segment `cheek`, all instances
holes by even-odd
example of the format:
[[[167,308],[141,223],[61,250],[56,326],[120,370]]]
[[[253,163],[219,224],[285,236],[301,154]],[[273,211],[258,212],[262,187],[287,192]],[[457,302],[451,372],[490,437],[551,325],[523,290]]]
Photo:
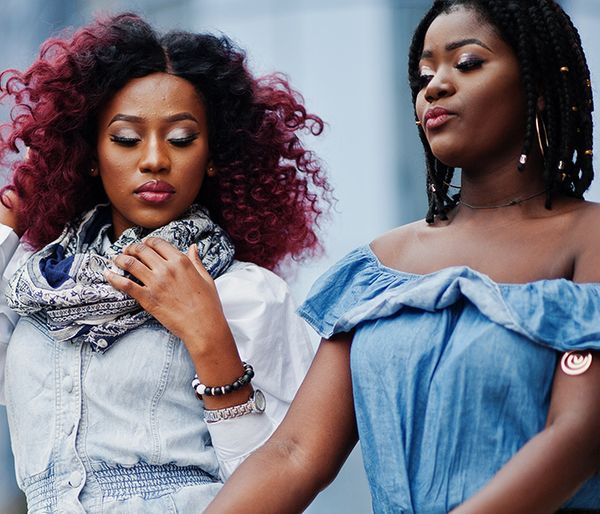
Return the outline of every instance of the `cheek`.
[[[127,168],[122,161],[114,162],[104,159],[99,159],[100,178],[105,192],[109,197],[113,198],[128,190],[127,186],[129,173],[127,173]]]
[[[186,201],[193,202],[196,198],[200,191],[203,183],[206,178],[205,167],[199,167],[197,163],[193,163],[195,164],[184,167],[186,168],[181,168],[182,173],[177,180],[178,184],[177,185],[178,189],[183,192],[182,197],[186,198]]]
[[[418,119],[422,121],[427,104],[427,103],[424,97],[424,93],[422,91],[418,93],[418,94],[415,101],[415,109]]]
[[[137,168],[134,156],[131,151],[124,151],[112,144],[100,145],[97,148],[99,168],[102,174],[116,177],[123,176],[123,172],[127,169],[131,169],[133,165],[136,169]]]

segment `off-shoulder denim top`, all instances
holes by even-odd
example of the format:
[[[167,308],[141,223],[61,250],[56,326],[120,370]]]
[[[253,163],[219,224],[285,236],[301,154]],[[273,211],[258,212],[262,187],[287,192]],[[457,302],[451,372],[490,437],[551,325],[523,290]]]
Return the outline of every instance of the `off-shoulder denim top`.
[[[545,280],[524,284],[497,284],[483,274],[466,267],[452,267],[427,275],[408,274],[382,265],[367,245],[348,254],[317,281],[299,312],[324,338],[336,333],[354,331],[351,353],[351,367],[356,413],[362,450],[376,514],[437,514],[449,511],[481,489],[526,442],[545,427],[554,373],[560,351],[600,349],[600,284],[577,284],[567,280]],[[600,476],[589,480],[565,506],[584,509],[600,509]]]

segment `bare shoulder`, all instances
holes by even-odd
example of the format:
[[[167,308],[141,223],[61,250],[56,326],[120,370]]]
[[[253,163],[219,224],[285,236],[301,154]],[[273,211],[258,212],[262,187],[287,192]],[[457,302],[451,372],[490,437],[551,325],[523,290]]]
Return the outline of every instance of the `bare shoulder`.
[[[589,245],[600,247],[600,203],[585,201],[580,201],[573,211],[573,219],[572,230],[573,242],[583,248]]]
[[[571,238],[571,243],[576,251],[573,278],[576,282],[600,282],[600,204],[592,202],[583,201],[579,203],[573,213],[573,220]]]
[[[370,246],[373,252],[383,264],[389,264],[397,262],[399,255],[403,253],[404,249],[413,242],[420,237],[420,235],[428,226],[425,220],[419,220],[412,223],[403,225],[383,234],[371,242]]]

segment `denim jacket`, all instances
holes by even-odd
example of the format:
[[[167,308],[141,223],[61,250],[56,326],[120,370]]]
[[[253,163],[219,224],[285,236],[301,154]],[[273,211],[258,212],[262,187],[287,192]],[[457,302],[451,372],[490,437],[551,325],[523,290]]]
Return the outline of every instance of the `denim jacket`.
[[[18,319],[7,345],[0,344],[0,366],[5,372],[4,388],[18,483],[27,495],[29,512],[152,513],[201,512],[219,490],[222,480],[253,450],[267,439],[282,418],[309,364],[312,354],[304,326],[294,313],[294,307],[284,282],[272,273],[252,264],[236,262],[216,283],[226,315],[242,357],[252,363],[257,374],[253,382],[267,397],[266,415],[250,415],[207,425],[203,419],[203,405],[195,396],[190,384],[194,374],[194,367],[183,343],[156,322],[150,322],[124,336],[105,354],[93,353],[89,345],[57,342],[50,337],[44,324],[30,316]],[[9,316],[4,305],[1,314],[0,336],[6,339]]]

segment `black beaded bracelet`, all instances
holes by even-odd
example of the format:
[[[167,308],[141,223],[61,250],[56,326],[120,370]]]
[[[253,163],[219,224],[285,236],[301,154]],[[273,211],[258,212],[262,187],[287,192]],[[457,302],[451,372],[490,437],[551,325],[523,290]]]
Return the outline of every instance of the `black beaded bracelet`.
[[[250,382],[254,376],[254,372],[253,367],[249,364],[243,361],[244,374],[232,383],[227,385],[211,387],[201,383],[197,375],[191,383],[197,397],[201,400],[203,395],[210,396],[215,396],[224,395],[239,390]]]

